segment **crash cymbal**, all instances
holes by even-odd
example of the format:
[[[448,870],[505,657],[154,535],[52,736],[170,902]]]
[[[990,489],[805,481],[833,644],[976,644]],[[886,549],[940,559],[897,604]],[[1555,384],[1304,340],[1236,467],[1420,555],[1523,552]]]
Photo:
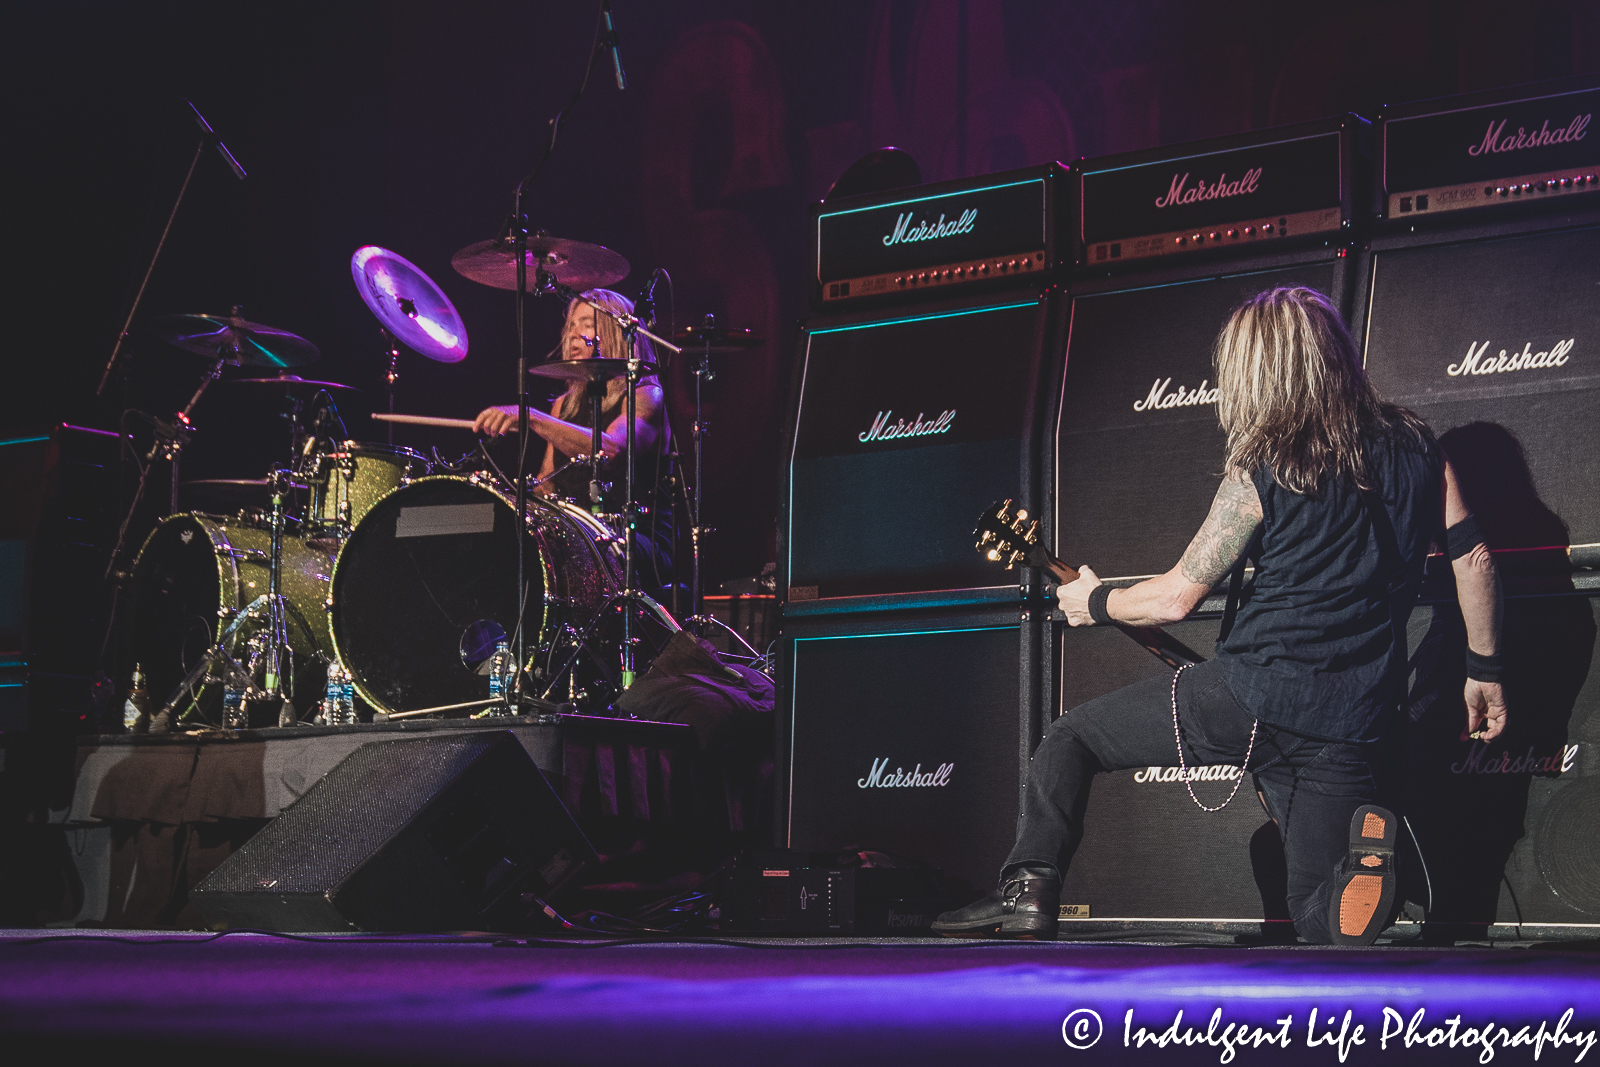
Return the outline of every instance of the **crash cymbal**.
[[[276,377],[258,378],[245,378],[226,380],[217,383],[224,386],[241,385],[269,385],[292,390],[296,389],[335,390],[353,392],[361,392],[359,388],[340,383],[304,379],[294,375],[281,375]]]
[[[626,376],[629,361],[621,359],[601,358],[581,359],[583,360],[554,361],[537,365],[529,369],[528,374],[541,377],[569,381],[585,381],[606,380]],[[657,369],[654,364],[640,363],[641,375],[647,376],[655,374]]]
[[[684,328],[673,335],[672,339],[674,343],[685,349],[704,351],[708,344],[712,351],[727,351],[746,350],[762,346],[766,341],[752,329],[702,325]]]
[[[579,290],[615,284],[627,276],[630,266],[623,256],[603,246],[536,233],[527,239],[528,289],[534,287],[534,270],[540,267],[559,282]],[[516,290],[516,254],[511,238],[480,242],[463,248],[452,256],[452,267],[464,277],[492,287],[511,290]]]
[[[463,321],[447,297],[427,275],[401,255],[377,246],[365,246],[354,252],[351,261],[352,275],[361,298],[379,320],[400,342],[419,354],[439,362],[454,363],[466,358],[469,341]]]
[[[188,314],[159,317],[151,321],[152,331],[164,341],[190,352],[236,365],[283,367],[306,365],[320,358],[320,351],[310,342],[290,332],[243,320],[236,309],[231,315]]]

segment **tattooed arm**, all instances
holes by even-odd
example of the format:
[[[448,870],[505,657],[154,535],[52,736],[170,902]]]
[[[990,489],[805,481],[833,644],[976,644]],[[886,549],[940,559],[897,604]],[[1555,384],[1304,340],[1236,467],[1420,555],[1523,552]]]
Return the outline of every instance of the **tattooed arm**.
[[[1231,468],[1222,481],[1207,517],[1176,567],[1166,573],[1130,587],[1114,589],[1107,602],[1107,611],[1116,621],[1134,625],[1163,625],[1184,619],[1230,571],[1251,540],[1263,514],[1258,495],[1247,473]],[[1082,567],[1079,580],[1057,588],[1057,596],[1071,626],[1092,624],[1087,608],[1089,594],[1101,583],[1090,568]]]

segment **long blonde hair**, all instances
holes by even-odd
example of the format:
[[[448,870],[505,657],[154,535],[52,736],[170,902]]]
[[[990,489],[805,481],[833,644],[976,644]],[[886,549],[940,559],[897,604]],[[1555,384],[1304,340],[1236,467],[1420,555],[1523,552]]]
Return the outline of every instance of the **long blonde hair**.
[[[1249,472],[1266,465],[1279,485],[1297,494],[1316,495],[1329,480],[1347,480],[1363,490],[1374,487],[1365,463],[1362,434],[1376,432],[1424,433],[1425,425],[1413,413],[1383,402],[1367,379],[1352,340],[1337,310],[1323,294],[1304,287],[1282,287],[1262,292],[1236,309],[1217,338],[1213,356],[1218,386],[1218,413],[1227,441],[1227,464]]]
[[[603,358],[628,358],[627,337],[612,316],[595,311],[595,336],[599,342],[599,355]],[[581,294],[582,298],[618,314],[632,314],[634,303],[621,294],[607,289],[592,289]],[[570,384],[555,413],[556,417],[571,421],[583,411],[586,390],[584,382],[576,381]],[[626,378],[613,378],[607,382],[605,398],[601,407],[608,409],[623,397],[626,387]],[[653,347],[645,337],[635,337],[634,348],[640,359],[649,363],[655,363]],[[569,303],[563,325],[561,357],[565,358],[566,324],[580,303],[576,300]],[[655,382],[655,376],[647,376],[642,381]]]

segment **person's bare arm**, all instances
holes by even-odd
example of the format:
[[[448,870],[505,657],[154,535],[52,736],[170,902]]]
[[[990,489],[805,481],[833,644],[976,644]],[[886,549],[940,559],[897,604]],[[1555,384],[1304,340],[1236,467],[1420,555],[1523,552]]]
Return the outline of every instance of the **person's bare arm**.
[[[1106,605],[1107,613],[1116,621],[1134,625],[1163,625],[1184,619],[1232,568],[1248,546],[1264,515],[1256,489],[1246,472],[1230,468],[1219,487],[1207,517],[1177,565],[1164,574],[1129,587],[1112,590]],[[1101,582],[1088,566],[1080,568],[1080,579],[1057,588],[1057,596],[1071,626],[1093,624],[1087,609],[1089,595]]]
[[[1466,629],[1469,648],[1480,655],[1495,655],[1501,652],[1502,593],[1496,565],[1486,545],[1480,543],[1452,562],[1458,601]],[[1467,713],[1467,732],[1486,742],[1497,738],[1506,727],[1507,709],[1503,686],[1500,682],[1485,682],[1470,678],[1465,682],[1464,697]],[[1444,470],[1444,497],[1445,525],[1447,529],[1469,518],[1471,513],[1462,499],[1454,470],[1446,459]]]
[[[537,409],[529,408],[530,429],[552,443],[558,451],[567,456],[588,454],[592,440],[592,428],[563,420]],[[661,408],[662,392],[659,384],[649,383],[637,388],[635,404],[635,428],[636,448],[641,452],[648,452],[654,447],[657,436],[655,417]],[[515,405],[488,407],[476,417],[474,429],[491,437],[516,430],[517,410]],[[619,416],[601,432],[601,453],[609,458],[624,451],[626,437],[626,414]]]

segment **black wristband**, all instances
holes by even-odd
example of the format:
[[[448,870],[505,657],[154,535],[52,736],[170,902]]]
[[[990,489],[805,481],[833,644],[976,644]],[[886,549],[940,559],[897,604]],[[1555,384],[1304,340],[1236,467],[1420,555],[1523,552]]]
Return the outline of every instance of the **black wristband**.
[[[1478,654],[1468,647],[1465,656],[1467,678],[1483,682],[1500,683],[1504,665],[1502,654],[1486,655]]]
[[[1480,544],[1486,544],[1478,523],[1476,516],[1470,516],[1446,530],[1448,556],[1453,561],[1467,554]]]
[[[1115,620],[1108,614],[1107,603],[1112,587],[1103,584],[1096,587],[1089,596],[1087,604],[1087,610],[1093,622],[1099,625],[1113,625]]]

